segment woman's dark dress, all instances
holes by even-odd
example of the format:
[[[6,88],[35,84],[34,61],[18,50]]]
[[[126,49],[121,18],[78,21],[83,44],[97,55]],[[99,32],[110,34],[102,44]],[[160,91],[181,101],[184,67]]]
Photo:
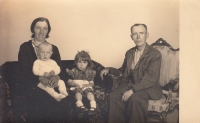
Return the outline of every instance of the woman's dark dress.
[[[33,64],[34,62],[37,58],[34,49],[32,45],[32,40],[27,41],[29,42],[24,42],[20,47],[18,55],[18,61],[20,65],[20,80],[23,87],[24,88],[25,96],[28,97],[27,101],[23,103],[25,104],[28,110],[28,122],[56,122],[60,120],[68,119],[68,113],[70,104],[70,98],[69,96],[59,102],[58,102],[54,99],[48,94],[44,91],[38,88],[37,86],[39,82],[39,77],[34,75],[32,71]],[[55,60],[61,69],[61,66],[62,68],[60,54],[58,49],[54,44],[53,46],[53,53],[51,57],[51,59]],[[62,75],[59,75],[61,79],[62,79]]]

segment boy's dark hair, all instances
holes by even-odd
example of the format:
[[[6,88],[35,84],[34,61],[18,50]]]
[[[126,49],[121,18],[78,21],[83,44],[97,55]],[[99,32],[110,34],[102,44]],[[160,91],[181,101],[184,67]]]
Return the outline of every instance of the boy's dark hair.
[[[79,52],[78,52],[75,57],[74,62],[75,66],[77,64],[79,60],[85,61],[89,62],[88,63],[87,69],[89,66],[89,68],[93,68],[93,63],[89,54],[89,53],[83,50]]]
[[[33,33],[31,37],[34,38],[35,37],[34,30],[36,23],[40,21],[42,22],[45,21],[47,23],[48,27],[48,32],[46,36],[47,39],[49,36],[50,30],[51,32],[51,27],[48,19],[43,17],[38,17],[40,18],[36,18],[35,21],[34,19],[31,25],[31,28],[30,29],[32,33]]]

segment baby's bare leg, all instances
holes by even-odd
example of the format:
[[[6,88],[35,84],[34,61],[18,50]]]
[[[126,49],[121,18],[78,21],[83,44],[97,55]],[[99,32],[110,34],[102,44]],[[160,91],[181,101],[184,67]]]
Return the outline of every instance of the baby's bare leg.
[[[63,80],[59,80],[58,83],[58,89],[60,93],[66,96],[68,96],[67,90],[65,84]]]
[[[57,93],[54,89],[54,88],[47,87],[45,86],[40,82],[37,86],[41,89],[45,91],[58,101],[59,101],[67,96],[65,96],[65,95]]]

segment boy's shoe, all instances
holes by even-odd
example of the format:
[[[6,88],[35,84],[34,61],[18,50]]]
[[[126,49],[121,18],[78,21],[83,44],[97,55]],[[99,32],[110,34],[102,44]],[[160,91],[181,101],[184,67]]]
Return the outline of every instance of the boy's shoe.
[[[77,107],[77,110],[84,112],[87,112],[89,110],[83,106],[79,106],[81,107]]]
[[[97,113],[96,108],[92,107],[91,107],[88,113],[88,115],[93,115]]]

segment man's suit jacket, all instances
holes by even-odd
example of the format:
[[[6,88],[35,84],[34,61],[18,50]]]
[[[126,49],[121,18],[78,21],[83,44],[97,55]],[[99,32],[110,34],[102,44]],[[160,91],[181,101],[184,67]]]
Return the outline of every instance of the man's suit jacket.
[[[137,93],[139,91],[146,90],[151,100],[152,99],[158,99],[161,97],[162,93],[161,86],[160,88],[159,81],[160,74],[161,60],[161,53],[157,50],[151,46],[150,46],[147,44],[144,50],[142,55],[139,60],[134,69],[131,72],[131,66],[134,59],[134,55],[135,53],[136,47],[134,47],[130,49],[126,52],[125,58],[122,67],[119,69],[121,73],[122,71],[122,76],[125,80],[127,85],[128,85],[130,89],[132,89],[134,93]],[[117,74],[116,69],[110,68],[109,69],[112,75],[113,74]],[[129,75],[130,75],[132,74],[133,79],[130,82],[128,79]]]

